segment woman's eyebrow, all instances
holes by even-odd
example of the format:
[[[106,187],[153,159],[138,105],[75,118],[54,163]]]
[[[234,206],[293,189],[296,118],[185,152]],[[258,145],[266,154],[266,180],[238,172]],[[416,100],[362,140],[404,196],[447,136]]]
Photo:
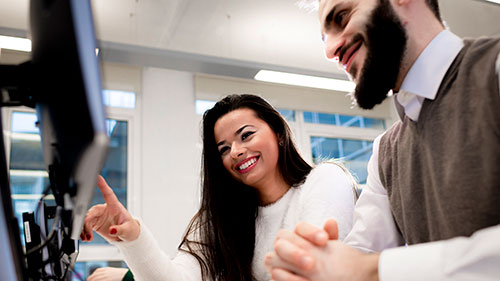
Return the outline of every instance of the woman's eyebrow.
[[[251,126],[253,126],[248,124],[246,125],[245,125],[240,128],[236,131],[234,135],[235,135],[235,136],[239,134],[247,127]]]
[[[252,127],[252,125],[246,124],[248,125],[244,125],[240,128],[234,133],[234,136],[236,136],[242,132],[246,127]],[[217,147],[219,147],[219,146],[224,144],[227,141],[223,140],[217,143]]]

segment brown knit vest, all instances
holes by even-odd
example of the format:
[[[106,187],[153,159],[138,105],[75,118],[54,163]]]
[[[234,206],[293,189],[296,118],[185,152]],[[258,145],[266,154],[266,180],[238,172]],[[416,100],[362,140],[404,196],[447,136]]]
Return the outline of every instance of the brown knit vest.
[[[458,236],[470,236],[474,231],[500,223],[500,99],[498,75],[495,69],[495,63],[500,51],[500,39],[483,38],[475,40],[465,40],[465,45],[447,72],[442,81],[435,100],[424,100],[417,123],[406,116],[387,131],[381,139],[379,154],[379,171],[381,180],[388,193],[393,216],[400,231],[408,244],[412,244],[440,240]]]

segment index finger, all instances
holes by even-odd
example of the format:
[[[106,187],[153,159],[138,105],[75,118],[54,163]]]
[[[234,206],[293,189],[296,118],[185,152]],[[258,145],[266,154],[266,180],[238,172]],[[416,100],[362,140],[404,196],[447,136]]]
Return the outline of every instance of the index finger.
[[[294,232],[285,229],[281,229],[276,236],[275,241],[275,245],[278,240],[286,240],[299,247],[303,249],[309,249],[315,244],[313,244],[303,237]]]
[[[113,204],[117,202],[119,202],[116,196],[111,188],[107,183],[104,178],[100,175],[98,175],[97,184],[100,191],[103,196],[104,199],[107,204]]]

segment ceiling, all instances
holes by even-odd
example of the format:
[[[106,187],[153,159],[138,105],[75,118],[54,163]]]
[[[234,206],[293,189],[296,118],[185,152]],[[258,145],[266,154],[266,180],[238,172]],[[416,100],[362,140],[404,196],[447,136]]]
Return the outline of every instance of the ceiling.
[[[324,58],[316,13],[299,8],[296,0],[106,0],[91,0],[97,36],[99,40],[103,59],[110,61],[171,68],[190,71],[251,78],[257,69],[263,68],[324,76],[342,77],[344,73]],[[479,0],[440,0],[443,18],[452,31],[463,37],[470,37],[500,35],[500,5],[490,3]],[[0,34],[13,35],[26,35],[27,23],[28,0],[0,0]]]

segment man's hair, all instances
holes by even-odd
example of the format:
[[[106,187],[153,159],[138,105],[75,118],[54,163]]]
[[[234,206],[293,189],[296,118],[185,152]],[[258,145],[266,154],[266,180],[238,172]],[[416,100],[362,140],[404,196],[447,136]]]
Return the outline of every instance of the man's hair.
[[[441,22],[443,22],[442,21],[440,13],[438,0],[426,0],[426,2],[429,7],[437,19]]]
[[[310,11],[315,10],[317,10],[319,6],[319,0],[300,0],[295,3],[301,8],[303,8]],[[443,22],[442,21],[440,13],[438,0],[426,0],[426,2],[429,7],[437,19],[441,22]]]

